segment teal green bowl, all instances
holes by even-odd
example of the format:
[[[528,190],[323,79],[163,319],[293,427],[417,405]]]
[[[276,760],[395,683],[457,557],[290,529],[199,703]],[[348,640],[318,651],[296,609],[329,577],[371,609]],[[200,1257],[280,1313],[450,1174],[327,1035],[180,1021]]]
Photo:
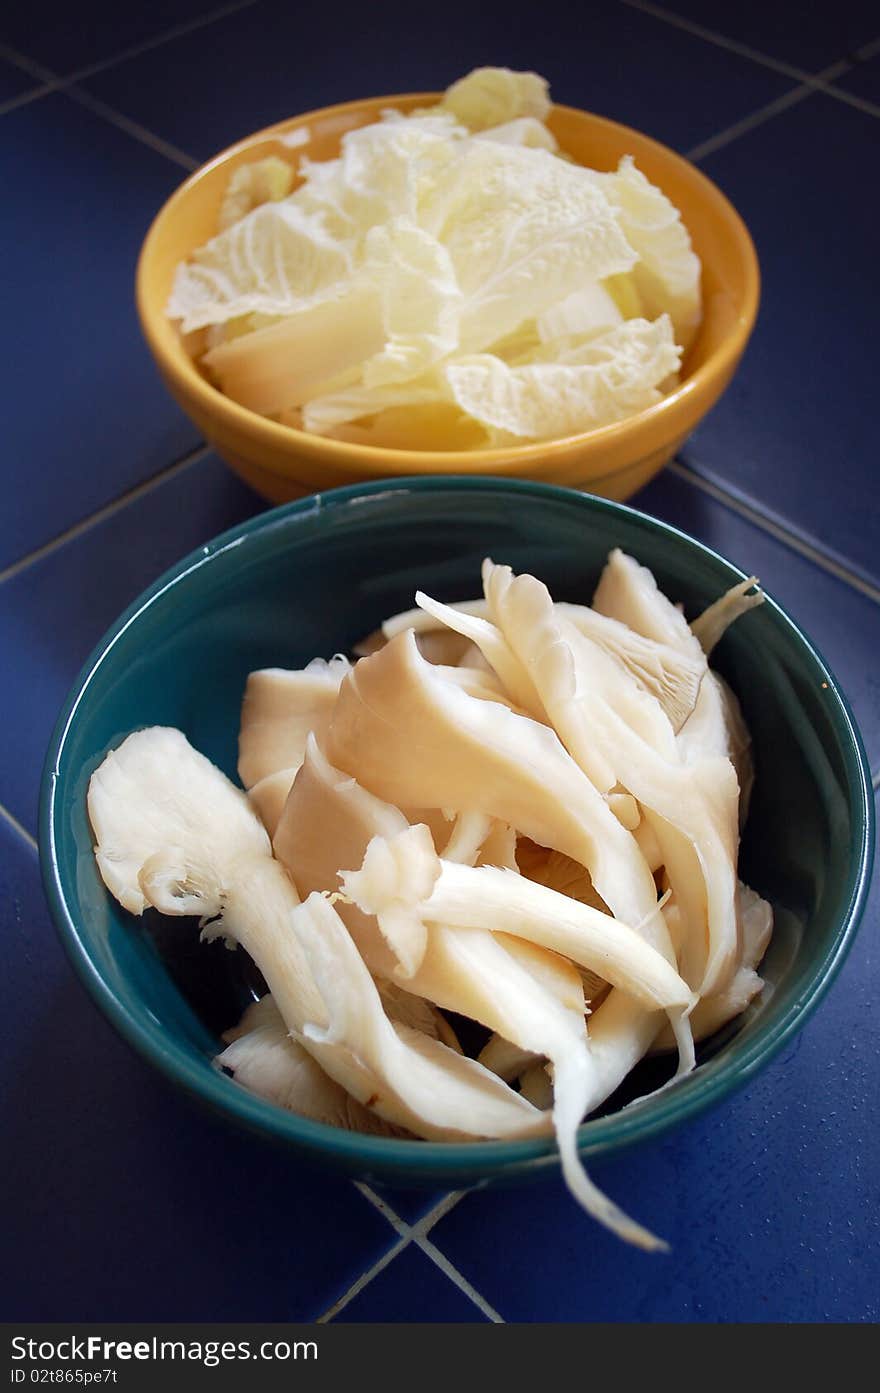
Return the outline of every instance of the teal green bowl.
[[[251,1095],[212,1065],[221,1031],[234,1023],[252,992],[245,955],[199,944],[187,921],[132,918],[113,902],[97,874],[86,812],[87,781],[108,750],[134,728],[155,724],[178,725],[194,745],[234,778],[240,701],[248,672],[263,666],[301,666],[315,656],[347,650],[386,615],[410,606],[417,586],[448,600],[474,595],[484,555],[541,576],[559,599],[588,600],[608,550],[619,545],[653,570],[662,588],[693,615],[743,576],[733,565],[676,529],[616,503],[537,483],[451,478],[393,480],[336,490],[276,509],[222,535],[164,575],[119,619],[86,663],[59,718],[47,756],[41,796],[40,846],[45,888],[57,927],[74,967],[100,1008],[132,1046],[193,1097],[235,1122],[288,1145],[301,1159],[377,1182],[456,1187],[538,1175],[558,1165],[554,1147],[546,1140],[442,1144],[361,1136],[304,1120]],[[726,1097],[765,1064],[804,1023],[835,977],[856,930],[867,892],[873,843],[870,780],[862,744],[845,700],[818,652],[786,613],[771,598],[728,631],[713,659],[739,695],[753,738],[757,782],[742,851],[741,875],[776,907],[776,930],[763,970],[768,985],[757,1004],[701,1048],[698,1070],[665,1093],[622,1110],[620,1105],[656,1083],[662,1064],[646,1061],[604,1114],[581,1126],[582,1154],[595,1158],[653,1137]]]

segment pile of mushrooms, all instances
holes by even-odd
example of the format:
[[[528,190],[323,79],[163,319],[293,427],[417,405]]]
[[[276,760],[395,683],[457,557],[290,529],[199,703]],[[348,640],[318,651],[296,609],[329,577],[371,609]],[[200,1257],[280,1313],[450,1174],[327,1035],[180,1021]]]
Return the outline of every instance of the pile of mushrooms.
[[[748,733],[735,697],[707,660],[727,625],[763,598],[753,578],[734,588],[690,625],[637,561],[617,550],[610,555],[590,606],[555,602],[538,578],[485,561],[482,598],[450,607],[418,592],[416,609],[393,617],[363,643],[353,664],[341,655],[296,671],[268,669],[250,674],[242,707],[238,789],[175,729],[153,727],[130,734],[93,774],[87,799],[100,872],[109,890],[128,911],[198,917],[203,939],[223,938],[251,955],[269,990],[228,1033],[217,1063],[241,1086],[313,1120],[369,1133],[444,1141],[556,1134],[566,1184],[587,1211],[622,1237],[647,1249],[665,1246],[596,1189],[577,1155],[577,1130],[651,1050],[677,1050],[676,1080],[695,1067],[694,1044],[740,1013],[763,985],[756,970],[773,930],[770,906],[737,879],[738,844],[751,786]],[[464,1055],[444,1011],[471,1018],[489,1033],[477,1059]]]

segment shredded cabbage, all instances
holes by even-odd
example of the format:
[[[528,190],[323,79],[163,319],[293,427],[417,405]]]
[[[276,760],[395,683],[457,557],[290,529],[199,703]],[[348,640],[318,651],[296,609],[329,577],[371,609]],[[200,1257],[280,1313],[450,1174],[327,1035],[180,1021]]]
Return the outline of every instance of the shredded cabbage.
[[[202,366],[219,389],[249,409],[305,431],[392,448],[466,449],[563,437],[619,421],[655,403],[677,381],[682,351],[693,339],[701,314],[700,265],[677,209],[626,157],[611,174],[586,169],[563,155],[546,123],[551,110],[546,81],[537,74],[482,67],[452,85],[437,106],[408,114],[386,110],[378,121],[342,135],[338,158],[318,162],[275,155],[235,168],[222,206],[217,234],[178,267],[166,311],[186,335],[203,330]]]

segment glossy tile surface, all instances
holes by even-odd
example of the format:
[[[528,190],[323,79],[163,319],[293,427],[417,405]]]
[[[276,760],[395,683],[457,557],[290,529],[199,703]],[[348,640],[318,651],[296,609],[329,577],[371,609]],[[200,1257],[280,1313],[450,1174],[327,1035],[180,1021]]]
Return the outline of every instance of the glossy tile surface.
[[[341,1311],[337,1319],[347,1323],[414,1321],[426,1323],[468,1323],[481,1322],[488,1319],[467,1295],[454,1285],[433,1261],[414,1245],[410,1244]]]
[[[16,658],[7,668],[4,681],[4,720],[0,725],[0,802],[31,831],[35,832],[40,773],[51,731],[67,691],[83,663],[106,629],[137,595],[175,561],[203,542],[257,510],[259,501],[211,455],[200,459],[62,547],[45,556],[0,586],[0,648]]]
[[[6,492],[0,518],[0,570],[180,458],[200,441],[197,431],[168,398],[140,336],[133,301],[134,264],[148,223],[184,174],[169,161],[57,92],[2,116],[4,168],[17,196],[3,199],[5,243],[17,249],[15,274],[6,277],[3,316],[15,327],[16,343],[6,377],[4,469],[17,485]]]
[[[153,43],[167,34],[229,6],[214,4],[209,0],[151,0],[150,4],[118,4],[108,0],[83,0],[74,7],[60,4],[55,0],[39,0],[35,3],[8,6],[0,23],[0,40],[60,75],[67,75],[97,63],[109,61],[133,47]]]
[[[6,103],[39,86],[39,79],[13,64],[4,60],[0,59],[0,104]]]
[[[846,73],[835,81],[835,87],[871,103],[880,108],[880,56],[875,56],[869,60],[862,62],[854,66]]]
[[[864,44],[877,37],[879,25],[876,5],[870,0],[844,0],[839,4],[766,4],[759,0],[739,0],[735,5],[726,0],[670,0],[664,7],[668,12],[730,40],[744,44],[759,53],[810,72],[817,72],[838,61],[849,57]]]
[[[761,265],[764,290],[756,329],[733,385],[683,450],[683,457],[697,470],[745,493],[876,582],[880,581],[880,491],[877,487],[877,436],[873,414],[865,408],[875,394],[874,338],[877,301],[867,289],[867,267],[873,252],[878,204],[877,187],[860,174],[877,163],[878,119],[821,94],[813,96],[709,156],[702,165],[733,201],[751,229]]]
[[[413,10],[402,0],[381,6],[382,24],[368,6],[348,11],[341,44],[338,12],[319,6],[293,8],[280,0],[237,15],[101,74],[86,84],[88,90],[202,160],[245,134],[290,115],[357,96],[442,88],[471,68],[489,62],[539,71],[550,80],[557,101],[590,109],[649,131],[664,142],[686,150],[790,89],[791,81],[611,0],[590,5],[588,20],[580,7],[559,5],[549,25],[534,8],[523,8],[519,23],[511,23],[511,7],[498,0],[475,6],[462,0],[420,10],[418,39],[401,49],[389,35],[411,31]],[[309,62],[291,74],[290,53],[307,52]],[[167,91],[178,89],[188,92],[185,103],[168,103]]]
[[[136,256],[152,216],[185,174],[163,141],[197,160],[281,116],[370,93],[439,88],[477,64],[500,63],[544,72],[557,99],[628,122],[685,151],[711,143],[701,163],[748,220],[762,264],[763,300],[756,336],[728,393],[683,451],[680,463],[632,500],[755,572],[822,650],[856,712],[875,774],[880,775],[880,494],[875,423],[877,163],[880,68],[877,6],[858,0],[797,6],[673,0],[665,7],[615,0],[541,10],[516,0],[347,7],[295,6],[279,0],[214,7],[209,0],[125,4],[38,2],[7,7],[0,25],[0,126],[6,346],[0,520],[0,932],[7,953],[0,988],[1,1252],[14,1255],[0,1277],[0,1305],[7,1320],[317,1320],[332,1309],[351,1322],[566,1322],[877,1321],[880,1266],[877,1108],[880,885],[841,976],[802,1033],[747,1087],[676,1133],[595,1168],[595,1179],[630,1212],[671,1241],[670,1255],[649,1257],[625,1248],[581,1215],[560,1182],[445,1198],[442,1192],[375,1190],[381,1202],[203,1114],[132,1053],[91,1004],[60,950],[44,899],[33,840],[40,770],[50,731],[72,680],[105,630],[140,591],[187,552],[264,506],[207,451],[160,384],[141,341],[131,298]],[[800,76],[836,65],[835,87],[858,104],[798,88]],[[63,86],[82,70],[88,110]],[[16,105],[44,80],[44,68],[58,90]],[[444,1271],[410,1234],[436,1244]]]

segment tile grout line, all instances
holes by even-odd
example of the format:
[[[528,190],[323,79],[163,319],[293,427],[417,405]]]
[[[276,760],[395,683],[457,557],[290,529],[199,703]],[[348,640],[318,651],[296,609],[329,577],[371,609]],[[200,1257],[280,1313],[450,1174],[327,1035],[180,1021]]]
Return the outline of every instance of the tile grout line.
[[[0,43],[0,58],[32,77],[38,85],[27,91],[0,103],[0,115],[26,104],[55,90],[59,80],[54,73],[7,45]]]
[[[150,38],[121,51],[108,58],[95,62],[77,70],[60,80],[62,84],[80,82],[106,70],[198,30],[205,28],[218,21],[253,7],[260,0],[233,0],[229,3],[187,21],[182,22]]]
[[[53,83],[45,83],[31,88],[15,97],[10,98],[0,104],[0,116],[4,115],[29,104],[57,90],[57,85]]]
[[[14,577],[71,541],[76,539],[94,527],[194,464],[209,453],[209,445],[200,445],[188,454],[106,504],[0,571],[0,584]]]
[[[467,1192],[466,1190],[456,1190],[448,1193],[443,1199],[418,1221],[413,1230],[424,1236],[462,1200]]]
[[[389,1265],[410,1242],[410,1238],[400,1238],[373,1266],[365,1271],[339,1299],[335,1302],[316,1320],[314,1324],[324,1324],[332,1322],[345,1307],[377,1276]]]
[[[22,70],[41,82],[49,84],[59,81],[58,75],[21,52],[8,45],[0,43],[0,57],[12,65]]]
[[[386,1219],[401,1237],[401,1242],[392,1252],[393,1257],[411,1243],[418,1247],[463,1294],[493,1323],[505,1323],[500,1315],[427,1236],[431,1229],[457,1205],[467,1192],[463,1190],[451,1191],[412,1226],[400,1218],[387,1202],[369,1186],[360,1182],[354,1182],[356,1188]],[[381,1270],[381,1266],[375,1270],[370,1269],[369,1280]],[[346,1294],[344,1305],[352,1298]],[[364,1281],[359,1290],[368,1283]],[[334,1312],[342,1307],[333,1307]]]
[[[412,1241],[429,1257],[452,1283],[493,1323],[505,1323],[503,1318],[497,1310],[489,1304],[472,1285],[437,1247],[427,1237],[414,1235]]]
[[[880,47],[880,38],[864,46],[850,59],[841,59],[814,74],[766,55],[721,33],[707,28],[645,0],[620,0],[621,4],[645,14],[693,36],[794,80],[810,89],[824,94],[872,116],[880,117],[880,106],[832,85],[837,78],[852,70],[857,63],[869,60]]]
[[[332,1322],[341,1311],[412,1242],[412,1228],[391,1207],[386,1201],[364,1182],[352,1181],[354,1188],[381,1214],[398,1235],[398,1240],[373,1265],[360,1275],[346,1292],[317,1319],[318,1324]]]
[[[144,127],[76,85],[67,85],[57,90],[65,97],[76,102],[153,151],[165,157],[188,172],[193,172],[202,162],[158,136]]]
[[[427,1236],[437,1223],[449,1213],[464,1197],[468,1192],[464,1190],[451,1191],[431,1210],[419,1220],[412,1230],[412,1240],[438,1267],[451,1282],[493,1323],[504,1323],[503,1317],[473,1286],[438,1247]]]
[[[375,1208],[379,1211],[386,1220],[399,1235],[409,1240],[412,1234],[412,1227],[396,1213],[382,1197],[366,1183],[358,1181],[353,1181],[354,1188]]]
[[[0,116],[51,93],[60,91],[140,55],[255,5],[260,0],[233,0],[233,2],[165,30],[149,39],[118,52],[107,58],[85,66],[63,77],[7,45],[0,45],[0,57],[38,79],[42,85],[0,104]]]
[[[0,804],[0,818],[8,824],[12,830],[25,840],[32,849],[37,852],[39,850],[37,841],[31,834],[6,807]]]
[[[876,118],[880,118],[880,106],[866,99],[850,93],[841,88],[832,85],[826,86],[820,85],[817,90],[827,95],[831,96],[852,107]]]
[[[766,54],[716,30],[709,28],[647,0],[619,0],[624,6],[645,14],[704,41],[733,53],[738,56],[774,71],[799,83],[811,84],[822,80],[822,74],[811,74],[806,70]],[[846,68],[850,64],[843,59]]]
[[[761,125],[813,95],[817,89],[804,84],[791,90],[749,114],[688,150],[684,157],[695,164],[717,150],[723,148]]]
[[[767,533],[824,571],[875,603],[880,603],[880,589],[787,528],[782,524],[723,487],[707,479],[680,460],[674,460],[667,467],[672,474],[682,479],[739,515],[760,530]]]
[[[869,61],[880,53],[880,34],[875,40],[870,41],[857,50],[854,56],[859,63]]]

